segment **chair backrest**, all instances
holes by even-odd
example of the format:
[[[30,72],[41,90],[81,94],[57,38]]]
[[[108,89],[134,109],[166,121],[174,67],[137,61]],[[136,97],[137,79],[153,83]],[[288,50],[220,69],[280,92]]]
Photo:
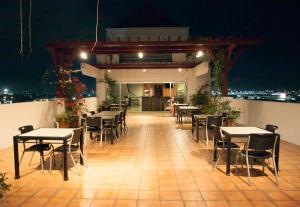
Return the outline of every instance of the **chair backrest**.
[[[224,140],[224,136],[219,126],[218,126],[214,128],[214,137],[215,141],[224,141],[223,138]]]
[[[24,125],[26,126],[19,127],[18,130],[19,130],[21,134],[29,132],[33,130],[34,129],[32,125]]]
[[[115,125],[119,124],[118,123],[120,114],[116,114],[118,115],[115,115],[114,122]]]
[[[274,134],[250,134],[248,142],[246,145],[246,149],[253,150],[261,151],[268,150],[274,150],[277,140],[278,134],[272,133]]]
[[[269,131],[273,133],[274,133],[278,130],[278,126],[269,124],[267,124],[265,128],[265,130]]]
[[[101,125],[101,117],[86,117],[86,125],[89,127],[100,127]]]
[[[222,116],[208,116],[207,119],[207,125],[211,125],[218,126],[218,127],[222,126],[223,118]]]
[[[78,144],[80,142],[80,138],[82,129],[81,128],[78,128],[74,129],[71,139],[70,143],[71,145]]]

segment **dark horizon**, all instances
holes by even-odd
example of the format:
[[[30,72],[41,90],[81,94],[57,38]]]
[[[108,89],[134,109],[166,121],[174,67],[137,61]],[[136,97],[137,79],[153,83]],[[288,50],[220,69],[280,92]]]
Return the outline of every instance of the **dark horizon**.
[[[236,89],[275,89],[300,90],[298,78],[300,76],[298,51],[300,50],[300,30],[298,24],[300,17],[299,10],[299,3],[292,1],[281,1],[277,0],[261,2],[257,0],[253,1],[248,0],[243,2],[235,0],[230,4],[226,2],[204,0],[176,1],[165,1],[153,0],[150,5],[159,11],[165,23],[170,20],[166,26],[172,24],[176,26],[189,26],[191,38],[196,39],[201,36],[224,37],[235,36],[256,37],[263,37],[265,41],[262,45],[251,49],[244,53],[232,69],[229,75],[229,87]],[[23,1],[24,21],[24,58],[22,63],[19,54],[20,43],[19,36],[19,6],[17,2],[6,0],[0,9],[0,39],[2,47],[2,64],[0,82],[0,89],[6,87],[17,90],[41,88],[41,78],[45,70],[53,64],[50,53],[45,48],[45,43],[51,40],[95,40],[96,1],[89,1],[79,0],[75,2],[70,0],[64,1],[55,0],[46,2],[39,2],[33,1],[32,10],[32,45],[33,53],[28,58],[28,19],[29,1]],[[142,10],[148,4],[148,12],[143,12],[151,14],[149,1],[132,0],[122,4],[122,0],[101,0],[100,5],[100,33],[99,38],[105,40],[105,28],[129,25],[134,19],[134,14],[138,14],[137,10]],[[95,82],[92,78],[81,77],[90,88],[94,87]],[[145,25],[159,26],[157,22],[151,22],[151,18]],[[133,25],[143,25],[137,17]]]

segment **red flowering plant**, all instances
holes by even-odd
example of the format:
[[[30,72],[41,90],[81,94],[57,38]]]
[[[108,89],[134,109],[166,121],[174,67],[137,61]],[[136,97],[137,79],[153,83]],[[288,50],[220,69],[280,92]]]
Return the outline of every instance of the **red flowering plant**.
[[[62,68],[62,66],[59,70],[59,81],[57,82],[56,97],[59,98],[63,98],[64,100],[65,112],[63,116],[61,115],[59,116],[64,118],[64,121],[68,121],[71,125],[74,125],[71,127],[76,127],[77,124],[78,126],[79,115],[87,110],[85,105],[83,93],[87,88],[84,83],[82,83],[78,77],[73,77],[72,75],[73,71],[70,69]],[[58,102],[58,104],[63,104],[60,102]]]

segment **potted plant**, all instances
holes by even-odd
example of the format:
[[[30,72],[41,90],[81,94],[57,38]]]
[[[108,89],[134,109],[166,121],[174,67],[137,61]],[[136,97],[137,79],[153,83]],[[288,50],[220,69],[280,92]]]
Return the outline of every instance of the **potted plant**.
[[[69,128],[70,126],[70,120],[67,113],[63,112],[63,113],[56,115],[55,119],[58,124],[59,128]]]
[[[229,114],[228,115],[228,125],[231,126],[233,125],[240,116],[241,114],[240,110],[232,107],[230,104],[231,102],[229,100],[225,100],[227,101],[220,102],[218,108],[219,108],[218,110],[220,114],[225,113]]]
[[[106,84],[105,99],[101,104],[101,109],[108,109],[110,106],[110,104],[118,102],[117,101],[117,96],[115,92],[116,86],[116,81],[111,78],[108,74],[107,71],[104,76],[105,84]]]
[[[204,84],[206,85],[201,86],[196,93],[191,96],[191,99],[190,99],[193,106],[203,106],[208,104],[209,102],[209,96],[207,88],[208,88],[208,84]]]
[[[12,186],[6,182],[7,178],[5,173],[0,173],[0,198],[2,198],[4,196],[5,192],[10,190],[10,186]]]

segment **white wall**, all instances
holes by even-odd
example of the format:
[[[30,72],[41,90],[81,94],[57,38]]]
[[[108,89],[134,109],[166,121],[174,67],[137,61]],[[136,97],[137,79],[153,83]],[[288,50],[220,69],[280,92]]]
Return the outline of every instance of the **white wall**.
[[[294,144],[300,145],[300,135],[298,129],[300,126],[300,104],[292,103],[274,102],[266,101],[244,100],[239,100],[235,99],[231,102],[233,106],[241,109],[242,113],[239,122],[243,124],[252,125],[254,126],[265,127],[266,124],[276,124],[279,128],[278,132],[281,134],[281,139]]]
[[[36,128],[41,127],[54,127],[54,119],[55,115],[63,110],[55,101],[49,101],[45,102],[32,102],[9,104],[4,104],[0,105],[0,149],[6,148],[12,145],[13,137],[14,135],[19,134],[18,129],[20,126],[27,125],[32,125]],[[89,111],[96,109],[97,103],[97,98],[93,97],[94,98],[89,98],[85,99],[85,103],[87,106]]]

